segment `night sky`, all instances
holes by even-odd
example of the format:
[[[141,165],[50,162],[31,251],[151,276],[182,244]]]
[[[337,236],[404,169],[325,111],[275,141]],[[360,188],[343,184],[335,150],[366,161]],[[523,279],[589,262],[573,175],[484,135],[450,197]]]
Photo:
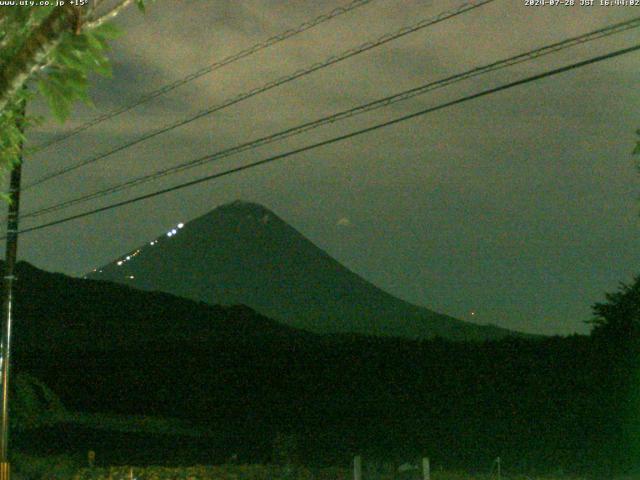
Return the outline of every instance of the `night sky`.
[[[264,204],[353,271],[400,298],[466,320],[544,334],[586,333],[592,304],[640,271],[638,183],[639,179],[631,153],[640,124],[639,53],[634,53],[456,106],[369,134],[215,181],[20,237],[20,256],[39,267],[78,276],[165,232],[168,227],[193,219],[222,204],[241,199]],[[23,193],[23,212],[86,193],[390,94],[639,15],[640,7],[528,7],[523,0],[498,1],[297,80]],[[32,133],[32,146],[179,78],[347,2],[296,0],[248,0],[244,2],[176,0],[156,2],[144,16],[131,8],[117,20],[126,33],[113,44],[114,79],[98,79],[92,93],[96,108],[80,106],[66,125],[48,122]],[[458,5],[461,1],[377,0],[265,51],[223,68],[26,160],[24,170],[25,183],[95,154],[345,50]],[[446,88],[291,139],[201,167],[64,211],[75,213],[272,155],[552,68],[638,43],[639,31],[632,30]],[[23,227],[64,216],[60,212],[23,223]]]

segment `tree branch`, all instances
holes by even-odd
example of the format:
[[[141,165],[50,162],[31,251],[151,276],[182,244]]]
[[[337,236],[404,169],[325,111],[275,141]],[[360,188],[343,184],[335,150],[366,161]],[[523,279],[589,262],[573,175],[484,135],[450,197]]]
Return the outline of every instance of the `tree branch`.
[[[79,33],[83,29],[90,29],[95,28],[114,18],[123,10],[132,4],[134,0],[119,0],[114,6],[105,13],[94,19],[89,19],[83,25],[78,8],[68,4],[55,8],[40,24],[31,31],[17,52],[3,64],[0,64],[0,113],[4,110],[16,93],[25,83],[30,76],[46,63],[46,59],[59,43],[65,33]]]
[[[4,110],[7,104],[24,84],[31,74],[44,62],[46,57],[59,43],[64,33],[73,31],[76,24],[77,15],[73,7],[69,6],[56,7],[47,18],[37,27],[32,31],[16,54],[3,65],[0,65],[0,113]]]
[[[6,14],[6,8],[4,12],[1,8],[0,11],[0,29],[7,27],[8,30],[10,20],[8,14]],[[0,37],[0,50],[6,47],[9,43],[10,35],[6,30],[4,37]]]
[[[90,29],[98,27],[108,21],[114,18],[122,11],[132,4],[134,0],[121,0],[108,11],[100,16],[85,23],[85,28]]]
[[[97,11],[101,4],[104,0],[93,0],[91,6],[88,11],[85,17],[89,19],[93,18],[94,13]]]

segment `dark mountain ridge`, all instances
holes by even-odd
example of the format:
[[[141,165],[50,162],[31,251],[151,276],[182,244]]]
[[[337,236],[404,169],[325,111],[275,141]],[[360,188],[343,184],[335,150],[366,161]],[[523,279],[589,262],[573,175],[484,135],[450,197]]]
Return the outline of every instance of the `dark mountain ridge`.
[[[469,323],[406,302],[390,295],[343,266],[271,211],[258,204],[238,201],[219,207],[187,224],[180,224],[166,235],[158,238],[87,275],[90,279],[101,279],[130,285],[143,290],[168,292],[179,296],[214,305],[244,304],[267,316],[297,328],[319,333],[335,333],[344,332],[421,339],[437,336],[459,340],[479,340],[500,338],[517,333],[493,326]]]
[[[589,337],[512,339],[481,342],[453,342],[441,339],[417,340],[349,334],[317,335],[282,325],[243,307],[217,307],[158,292],[146,292],[109,282],[80,279],[44,272],[24,263],[19,263],[14,330],[14,372],[26,372],[45,382],[71,411],[167,416],[196,422],[215,431],[215,438],[202,448],[215,451],[215,458],[227,458],[235,452],[246,462],[269,462],[273,439],[281,433],[296,437],[303,461],[343,465],[356,452],[370,458],[405,460],[427,453],[435,464],[482,470],[497,455],[514,471],[563,467],[578,471],[590,471],[595,463],[615,458],[616,467],[634,459],[625,449],[619,421],[630,388],[629,367],[610,369],[609,355],[600,354]],[[94,446],[78,441],[82,454]],[[72,435],[64,429],[54,435]],[[58,443],[48,435],[47,443]]]
[[[193,301],[162,292],[146,292],[119,284],[74,278],[61,274],[42,271],[25,262],[19,262],[17,266],[16,301],[16,325],[14,336],[17,347],[32,350],[67,350],[84,351],[123,349],[160,348],[178,345],[182,347],[223,342],[229,339],[251,341],[256,338],[292,340],[308,334],[271,320],[244,306],[215,306]]]

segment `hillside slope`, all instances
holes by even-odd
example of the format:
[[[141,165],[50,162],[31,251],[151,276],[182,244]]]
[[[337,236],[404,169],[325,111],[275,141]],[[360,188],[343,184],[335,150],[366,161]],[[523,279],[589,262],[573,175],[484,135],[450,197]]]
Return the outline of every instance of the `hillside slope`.
[[[108,351],[116,349],[143,349],[188,346],[192,348],[217,342],[263,339],[282,339],[291,340],[307,334],[267,318],[244,306],[213,306],[160,292],[146,292],[118,284],[81,279],[40,270],[25,262],[19,262],[17,268],[15,323],[13,330],[14,342],[18,350],[69,351]]]

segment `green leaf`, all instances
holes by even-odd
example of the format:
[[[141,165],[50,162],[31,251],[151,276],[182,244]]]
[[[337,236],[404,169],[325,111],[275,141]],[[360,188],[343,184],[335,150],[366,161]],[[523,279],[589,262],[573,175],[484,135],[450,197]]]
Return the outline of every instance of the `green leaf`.
[[[108,78],[112,78],[112,69],[109,60],[105,57],[102,58],[95,58],[94,61],[93,70],[98,74]]]
[[[46,60],[41,63],[47,66],[34,73],[32,79],[38,88],[16,94],[12,103],[18,104],[20,100],[31,98],[37,95],[42,96],[48,105],[51,113],[57,120],[63,121],[69,116],[73,104],[79,100],[91,105],[88,93],[92,73],[110,77],[112,73],[110,61],[107,56],[111,41],[121,36],[123,32],[112,23],[105,23],[93,29],[83,31],[78,34],[69,32],[63,35],[55,49],[47,54]],[[5,45],[0,51],[0,64],[10,58],[38,24],[50,15],[55,7],[52,2],[46,7],[32,7],[25,5],[21,8],[7,9],[0,14],[4,17],[0,27],[0,39]],[[0,176],[14,164],[20,153],[20,144],[24,142],[24,134],[17,126],[17,118],[26,127],[31,127],[37,123],[39,119],[31,116],[25,118],[14,108],[6,108],[0,114]],[[136,7],[143,12],[152,0],[135,0]]]
[[[70,103],[72,99],[67,89],[61,81],[57,79],[55,75],[50,75],[38,82],[38,87],[39,89],[47,101],[49,107],[54,116],[60,121],[64,121],[70,112]]]
[[[97,37],[91,32],[85,32],[84,34],[87,40],[87,47],[91,52],[95,56],[104,55],[105,51],[109,50],[109,46],[105,40]]]
[[[92,30],[93,35],[99,38],[106,40],[112,40],[117,38],[121,36],[123,32],[119,28],[114,25],[110,23],[105,23]]]
[[[72,51],[60,51],[57,57],[57,60],[67,66],[71,67],[75,69],[83,69],[87,67],[83,62],[84,58],[76,52]]]

